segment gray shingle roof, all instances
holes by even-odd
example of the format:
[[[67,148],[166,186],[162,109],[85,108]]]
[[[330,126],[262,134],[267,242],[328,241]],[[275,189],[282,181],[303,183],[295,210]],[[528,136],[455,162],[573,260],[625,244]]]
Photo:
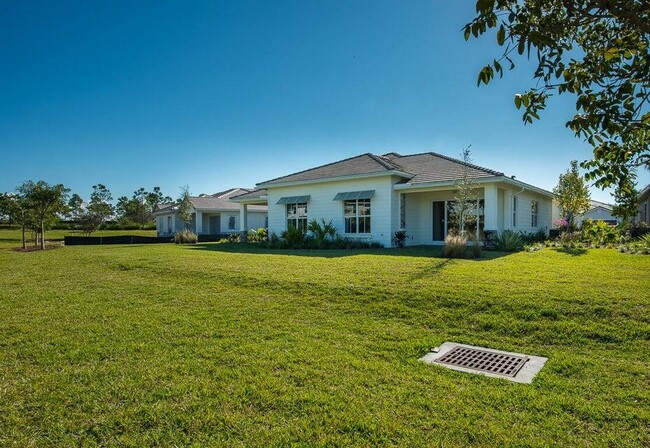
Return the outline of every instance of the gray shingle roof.
[[[324,179],[334,177],[349,176],[392,171],[401,169],[396,164],[392,163],[387,159],[370,153],[366,153],[361,155],[309,169],[263,182],[258,185],[271,185],[289,182],[306,181]]]
[[[207,210],[216,212],[223,211],[239,211],[239,204],[229,201],[232,197],[243,194],[247,194],[255,190],[240,188],[233,188],[211,195],[195,196],[191,196],[190,200],[194,207],[199,210]],[[157,207],[154,213],[163,213],[173,211],[177,204],[162,204]],[[267,211],[267,206],[257,205],[252,205],[247,207],[249,211]]]
[[[336,177],[395,172],[395,174],[404,178],[404,182],[411,184],[446,181],[452,181],[462,177],[465,164],[462,161],[432,152],[403,156],[393,152],[380,156],[368,153],[266,181],[258,185],[269,186],[291,182],[305,182]],[[475,165],[469,164],[469,175],[475,178],[485,177],[502,176],[503,173]]]
[[[410,184],[416,184],[433,182],[452,181],[462,177],[466,165],[462,161],[439,154],[431,152],[426,153],[401,156],[390,158],[391,162],[396,162],[405,170],[416,175],[407,181]],[[475,165],[467,165],[468,171],[468,175],[473,178],[477,178],[499,176],[503,176],[503,173]]]
[[[230,199],[258,199],[262,197],[262,196],[266,196],[268,193],[266,189],[255,189],[242,194],[235,195],[230,197]]]

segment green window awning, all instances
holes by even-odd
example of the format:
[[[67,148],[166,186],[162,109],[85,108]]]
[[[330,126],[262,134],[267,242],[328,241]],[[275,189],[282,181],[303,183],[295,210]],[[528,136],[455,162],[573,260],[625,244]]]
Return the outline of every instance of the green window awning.
[[[369,199],[374,196],[375,190],[364,190],[366,191],[344,192],[337,193],[333,200],[337,201],[354,200],[365,199]]]
[[[310,195],[301,195],[303,196],[284,197],[280,198],[277,203],[278,204],[290,204],[305,203],[309,201],[310,197]]]

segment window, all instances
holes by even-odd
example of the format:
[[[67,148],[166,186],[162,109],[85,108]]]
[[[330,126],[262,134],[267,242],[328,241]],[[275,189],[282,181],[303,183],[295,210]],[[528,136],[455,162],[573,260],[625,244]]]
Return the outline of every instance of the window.
[[[400,229],[405,229],[406,227],[406,199],[405,194],[400,194]]]
[[[292,226],[305,232],[307,231],[307,203],[295,203],[286,205],[287,211],[287,227]]]
[[[172,231],[172,217],[170,216],[168,216],[167,223],[167,233],[171,233]]]
[[[512,226],[515,227],[517,226],[517,216],[518,202],[518,198],[517,196],[513,196],[512,216]]]
[[[531,201],[531,227],[538,227],[538,201]]]
[[[361,199],[359,200],[348,200],[344,201],[344,209],[345,233],[371,233],[371,214],[370,199]]]
[[[234,216],[229,216],[228,225],[229,230],[235,230],[236,228],[236,217]]]

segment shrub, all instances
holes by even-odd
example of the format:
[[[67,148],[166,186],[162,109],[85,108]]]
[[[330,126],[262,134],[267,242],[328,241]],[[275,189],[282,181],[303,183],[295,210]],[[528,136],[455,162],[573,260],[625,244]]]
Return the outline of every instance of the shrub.
[[[299,248],[304,244],[305,236],[302,230],[297,228],[291,224],[289,224],[288,229],[282,232],[280,236],[287,244],[288,248]]]
[[[524,243],[521,234],[518,233],[511,230],[504,230],[496,236],[495,241],[495,245],[497,250],[505,252],[514,252],[523,250]]]
[[[175,244],[196,244],[198,241],[198,236],[193,232],[189,230],[185,230],[175,233],[174,240]]]
[[[322,217],[320,224],[316,219],[312,219],[308,225],[308,230],[312,235],[315,242],[318,247],[321,247],[328,237],[333,241],[337,234],[336,229],[330,219],[330,223],[326,223]]]
[[[445,239],[445,243],[442,254],[446,258],[464,258],[467,250],[467,241],[468,241],[466,236],[453,233],[449,233]]]
[[[247,237],[247,242],[263,242],[267,241],[267,229],[262,227],[256,230],[251,228],[248,232]]]
[[[401,229],[395,232],[393,239],[393,241],[394,245],[400,248],[404,248],[407,235],[406,230]]]
[[[240,234],[238,233],[230,233],[227,238],[227,241],[230,243],[238,243],[241,241]]]
[[[624,253],[639,254],[650,255],[650,233],[646,233],[646,234],[639,238],[639,239],[628,244],[622,245],[620,247],[620,251]]]
[[[621,238],[621,230],[609,225],[603,221],[600,220],[596,221],[588,219],[583,222],[581,236],[583,241],[592,245],[598,246],[602,246],[619,242]]]

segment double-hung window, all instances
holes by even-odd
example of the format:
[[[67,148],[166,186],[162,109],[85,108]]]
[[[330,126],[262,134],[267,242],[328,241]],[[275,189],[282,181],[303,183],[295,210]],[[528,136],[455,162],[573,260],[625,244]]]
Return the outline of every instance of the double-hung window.
[[[537,227],[538,225],[538,210],[539,204],[538,206],[538,201],[531,201],[531,227]]]
[[[518,204],[518,198],[517,196],[513,196],[512,211],[512,226],[515,227],[517,226],[517,222]]]
[[[287,227],[292,226],[297,229],[299,229],[303,232],[307,232],[307,203],[292,203],[286,205],[287,215]]]
[[[355,234],[356,233],[371,233],[371,199],[360,199],[356,200],[344,200],[344,211],[345,233]]]

